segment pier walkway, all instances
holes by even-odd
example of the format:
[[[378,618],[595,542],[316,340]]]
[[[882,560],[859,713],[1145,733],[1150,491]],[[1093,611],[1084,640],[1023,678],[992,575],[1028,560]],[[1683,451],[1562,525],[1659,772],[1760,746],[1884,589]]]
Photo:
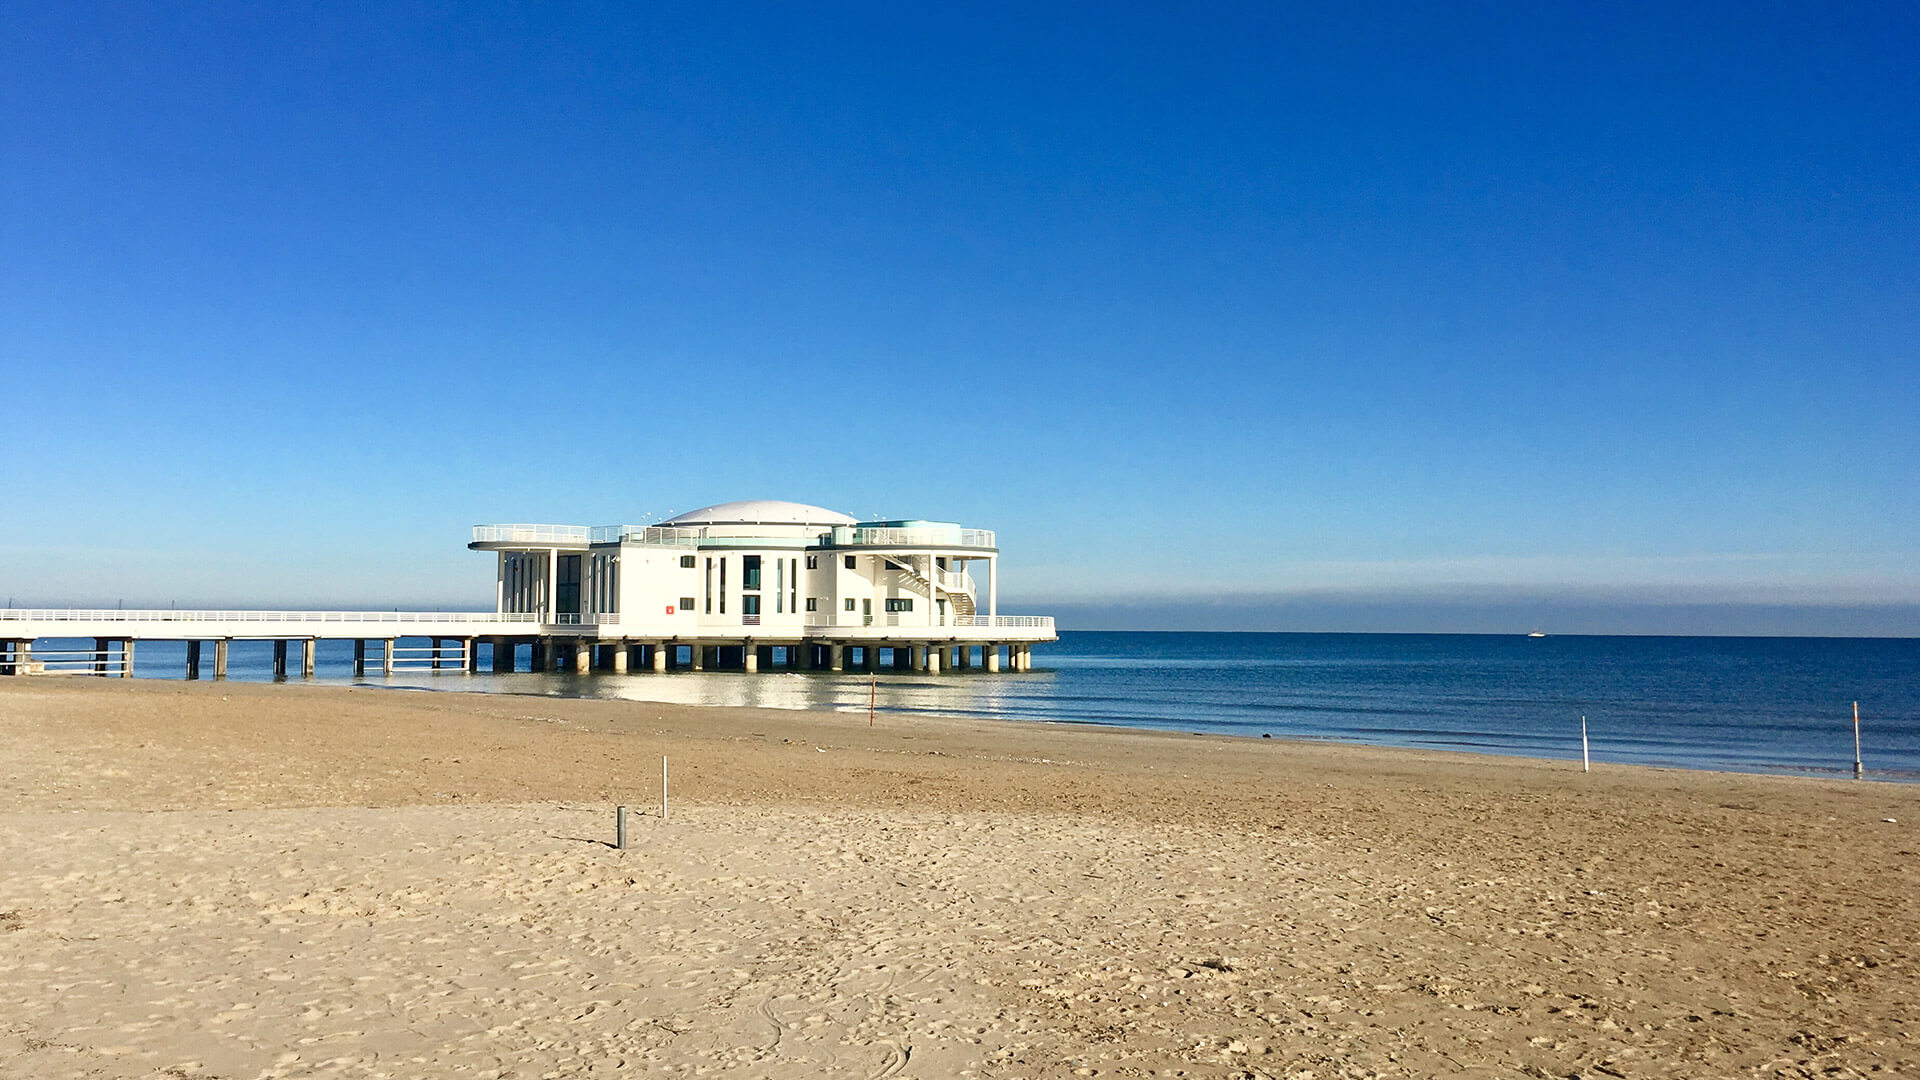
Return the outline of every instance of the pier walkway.
[[[498,672],[676,670],[878,670],[881,666],[932,673],[973,667],[976,652],[985,671],[1030,671],[1032,643],[1056,640],[1053,618],[1036,616],[955,616],[938,625],[901,626],[899,619],[825,615],[798,636],[763,637],[744,626],[739,634],[704,630],[698,636],[621,620],[621,616],[481,612],[0,609],[0,675],[71,673],[131,676],[137,641],[185,641],[187,679],[201,678],[203,644],[212,643],[212,678],[226,678],[229,643],[238,640],[274,642],[274,676],[288,677],[290,646],[299,644],[299,676],[313,678],[319,640],[353,640],[355,677],[364,677],[371,666],[387,676],[399,671],[483,670]],[[39,642],[91,638],[92,648],[35,648]]]

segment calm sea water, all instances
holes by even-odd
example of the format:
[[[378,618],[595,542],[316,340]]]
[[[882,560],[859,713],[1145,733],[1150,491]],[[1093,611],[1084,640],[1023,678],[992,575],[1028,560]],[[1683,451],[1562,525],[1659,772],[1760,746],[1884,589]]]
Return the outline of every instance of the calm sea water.
[[[1321,740],[1578,760],[1580,716],[1587,716],[1595,761],[1829,776],[1850,776],[1853,757],[1851,702],[1861,702],[1863,753],[1869,778],[1920,782],[1920,639],[1813,639],[1063,632],[1060,642],[1035,648],[1035,672],[1019,674],[951,673],[935,677],[883,671],[874,689],[880,711],[895,715],[920,713]],[[786,708],[867,709],[870,687],[865,674],[739,673],[476,675],[448,672],[359,680],[364,685]],[[136,673],[142,677],[181,678],[185,646],[151,641],[136,648]],[[240,642],[234,645],[229,676],[254,681],[271,678],[270,644]],[[350,682],[351,642],[322,642],[319,653],[320,682]]]

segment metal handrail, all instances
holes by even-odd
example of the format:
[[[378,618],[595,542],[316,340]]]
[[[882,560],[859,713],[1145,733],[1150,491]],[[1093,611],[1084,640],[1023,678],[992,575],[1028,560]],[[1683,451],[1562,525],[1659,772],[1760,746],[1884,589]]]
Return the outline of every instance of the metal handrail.
[[[0,609],[0,621],[101,622],[169,622],[202,621],[284,623],[344,623],[349,622],[503,624],[538,623],[541,616],[531,613],[460,612],[416,612],[280,611],[246,610],[212,611],[208,610],[34,609]]]
[[[1055,621],[1053,617],[1037,616],[991,616],[978,615],[970,617],[955,617],[952,624],[956,626],[970,626],[976,628],[1016,628],[1053,629]]]
[[[473,526],[472,542],[548,544],[553,543],[591,543],[592,530],[585,526],[542,524],[495,524]]]
[[[976,585],[970,574],[964,571],[940,570],[939,575],[939,583],[940,587],[950,592],[964,592],[970,594],[977,594]]]
[[[928,627],[910,616],[892,615],[865,616],[845,613],[816,613],[804,624],[808,631],[830,630],[839,627],[883,626],[894,627],[923,627],[929,630],[936,630],[940,627]],[[1025,629],[1054,630],[1054,618],[1042,616],[983,616],[951,617],[942,626],[958,628],[997,629]]]
[[[709,542],[737,547],[757,539],[779,539],[790,543],[799,537],[710,536],[706,527],[628,525],[588,526],[525,523],[478,525],[472,527],[472,543],[502,543],[539,545],[592,545],[625,542],[679,546],[693,546]],[[808,541],[812,546],[831,547],[882,546],[915,546],[995,549],[997,537],[993,530],[946,527],[887,527],[839,526]]]
[[[921,527],[891,527],[839,526],[829,536],[833,546],[915,546],[995,548],[996,535],[992,530],[968,529],[935,526]]]

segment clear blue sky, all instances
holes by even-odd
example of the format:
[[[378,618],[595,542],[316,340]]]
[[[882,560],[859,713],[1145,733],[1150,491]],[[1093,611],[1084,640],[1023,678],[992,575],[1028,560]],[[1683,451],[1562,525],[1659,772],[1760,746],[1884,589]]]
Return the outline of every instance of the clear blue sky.
[[[736,498],[790,498],[866,515],[937,517],[998,529],[1007,560],[1002,609],[1059,611],[1078,627],[1667,630],[1920,633],[1920,8],[1905,4],[1434,5],[1368,7],[772,5],[8,5],[0,18],[0,592],[27,603],[464,605],[491,602],[491,562],[461,546],[476,521],[618,523]]]

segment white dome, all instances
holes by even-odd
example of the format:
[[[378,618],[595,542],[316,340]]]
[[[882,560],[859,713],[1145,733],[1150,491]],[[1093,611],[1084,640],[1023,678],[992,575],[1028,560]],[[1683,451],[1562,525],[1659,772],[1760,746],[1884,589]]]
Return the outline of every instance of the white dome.
[[[713,525],[806,525],[827,527],[856,524],[856,518],[816,506],[776,500],[749,500],[724,503],[685,512],[661,523],[668,526]]]

